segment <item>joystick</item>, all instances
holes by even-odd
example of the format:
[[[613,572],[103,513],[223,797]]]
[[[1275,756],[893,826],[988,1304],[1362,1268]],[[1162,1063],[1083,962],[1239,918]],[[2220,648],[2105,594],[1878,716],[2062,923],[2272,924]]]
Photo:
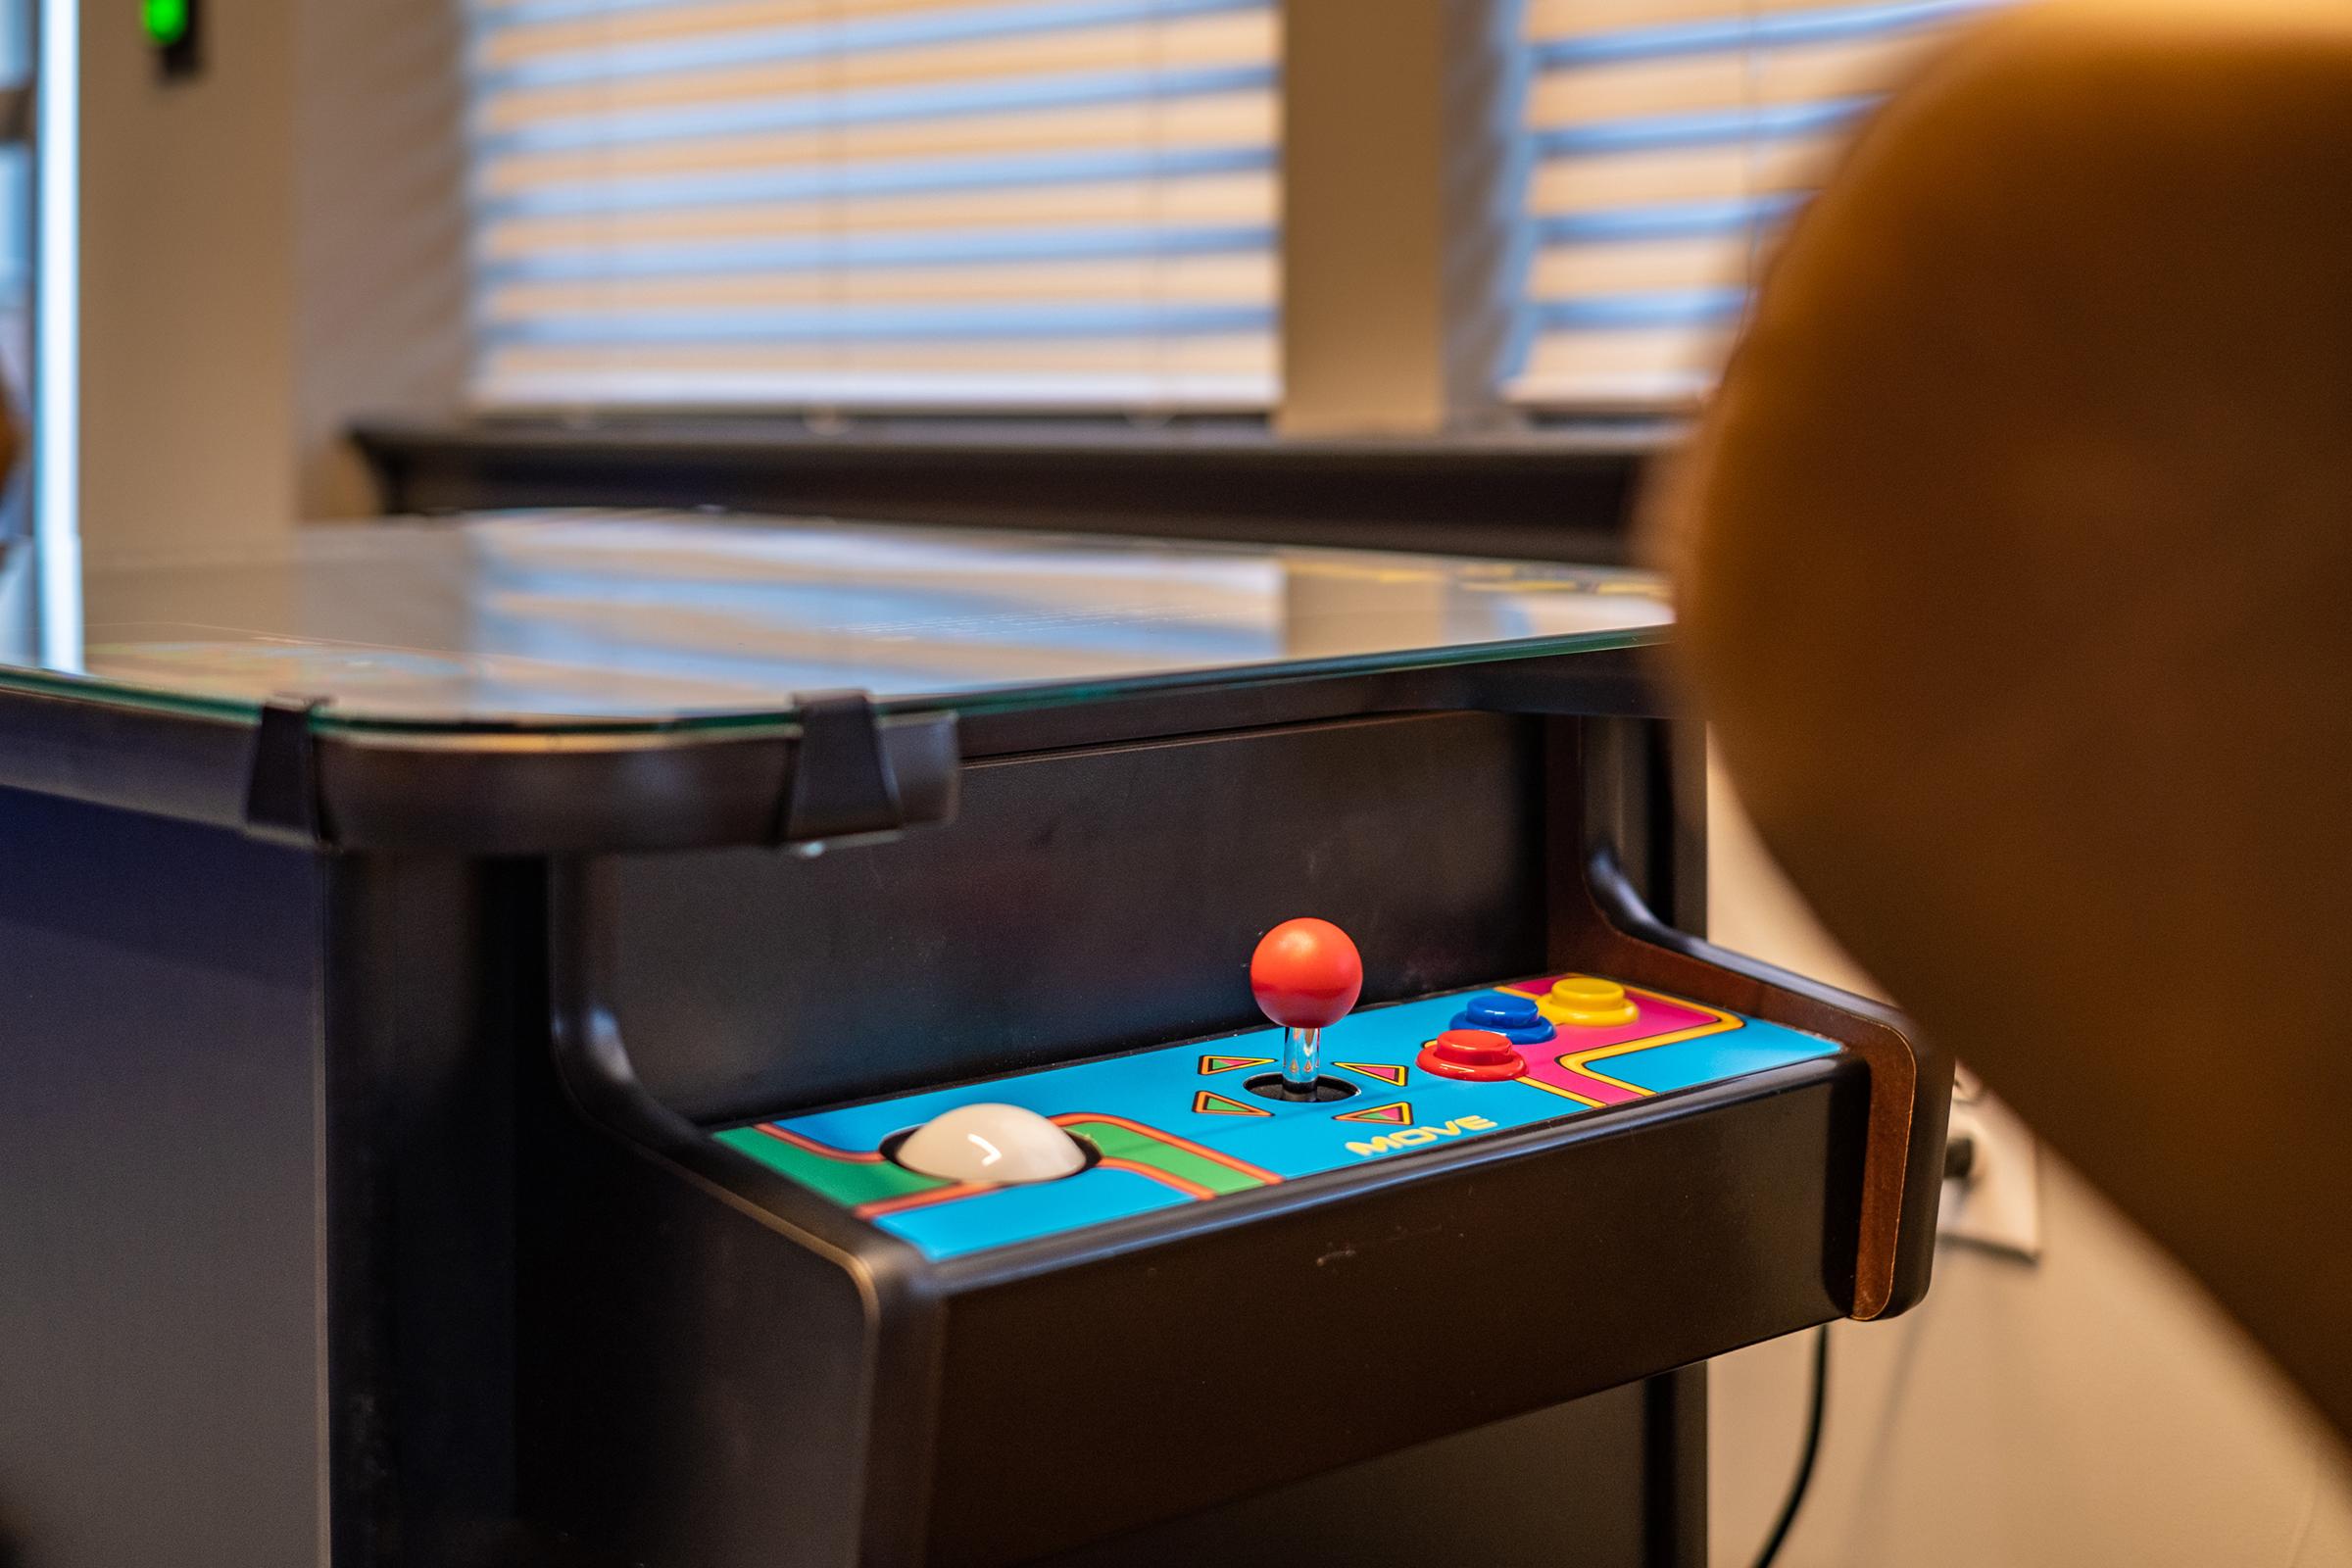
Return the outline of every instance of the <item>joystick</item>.
[[[893,1152],[898,1164],[917,1172],[957,1182],[1013,1185],[1056,1180],[1084,1169],[1089,1161],[1085,1149],[1058,1125],[1034,1111],[1007,1103],[986,1102],[957,1106],[909,1133]]]
[[[1268,1018],[1286,1030],[1280,1079],[1266,1090],[1274,1099],[1310,1102],[1344,1097],[1352,1090],[1340,1084],[1327,1091],[1319,1073],[1320,1031],[1348,1014],[1360,995],[1363,979],[1362,960],[1352,941],[1340,927],[1321,919],[1302,916],[1278,924],[1259,942],[1250,961],[1250,984],[1258,1005]]]

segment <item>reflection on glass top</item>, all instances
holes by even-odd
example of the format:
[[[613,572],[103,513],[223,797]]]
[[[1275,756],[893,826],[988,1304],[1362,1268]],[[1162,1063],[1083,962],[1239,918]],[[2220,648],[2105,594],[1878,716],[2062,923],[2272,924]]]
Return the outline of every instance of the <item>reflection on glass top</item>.
[[[860,687],[888,705],[974,707],[1081,699],[1171,680],[1293,672],[1307,666],[1389,668],[1648,640],[1671,616],[1657,580],[1645,572],[1423,556],[662,514],[563,512],[306,528],[278,551],[94,568],[85,575],[81,667],[0,665],[0,686],[73,687],[92,696],[247,714],[272,696],[332,699],[331,720],[347,725],[654,724],[789,714],[794,693]]]

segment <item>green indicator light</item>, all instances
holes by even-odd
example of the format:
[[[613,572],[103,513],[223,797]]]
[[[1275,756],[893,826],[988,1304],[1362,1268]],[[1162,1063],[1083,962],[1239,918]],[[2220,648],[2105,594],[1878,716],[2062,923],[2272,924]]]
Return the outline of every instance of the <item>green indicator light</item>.
[[[142,18],[144,29],[151,42],[159,48],[170,48],[181,42],[187,35],[190,19],[190,0],[141,0]]]

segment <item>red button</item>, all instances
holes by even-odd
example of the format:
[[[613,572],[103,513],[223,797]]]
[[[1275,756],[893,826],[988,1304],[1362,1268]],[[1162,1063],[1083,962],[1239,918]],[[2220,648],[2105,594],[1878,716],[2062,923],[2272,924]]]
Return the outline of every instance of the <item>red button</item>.
[[[1450,1029],[1427,1044],[1418,1056],[1418,1064],[1426,1071],[1443,1076],[1473,1081],[1498,1081],[1516,1078],[1526,1071],[1525,1059],[1504,1036],[1491,1031],[1471,1029]]]

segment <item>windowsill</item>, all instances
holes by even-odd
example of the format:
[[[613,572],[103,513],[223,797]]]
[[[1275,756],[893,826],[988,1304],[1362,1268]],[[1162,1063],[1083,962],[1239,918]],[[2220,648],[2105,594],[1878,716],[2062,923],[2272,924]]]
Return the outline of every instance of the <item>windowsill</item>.
[[[1591,561],[1620,561],[1640,467],[1673,443],[1678,428],[1662,419],[1608,420],[1439,438],[1280,437],[1258,420],[1189,418],[1153,426],[1123,418],[868,418],[827,427],[776,416],[639,415],[581,421],[518,417],[364,422],[353,431],[389,511],[433,513],[538,506],[699,506],[954,523],[1361,546]]]

